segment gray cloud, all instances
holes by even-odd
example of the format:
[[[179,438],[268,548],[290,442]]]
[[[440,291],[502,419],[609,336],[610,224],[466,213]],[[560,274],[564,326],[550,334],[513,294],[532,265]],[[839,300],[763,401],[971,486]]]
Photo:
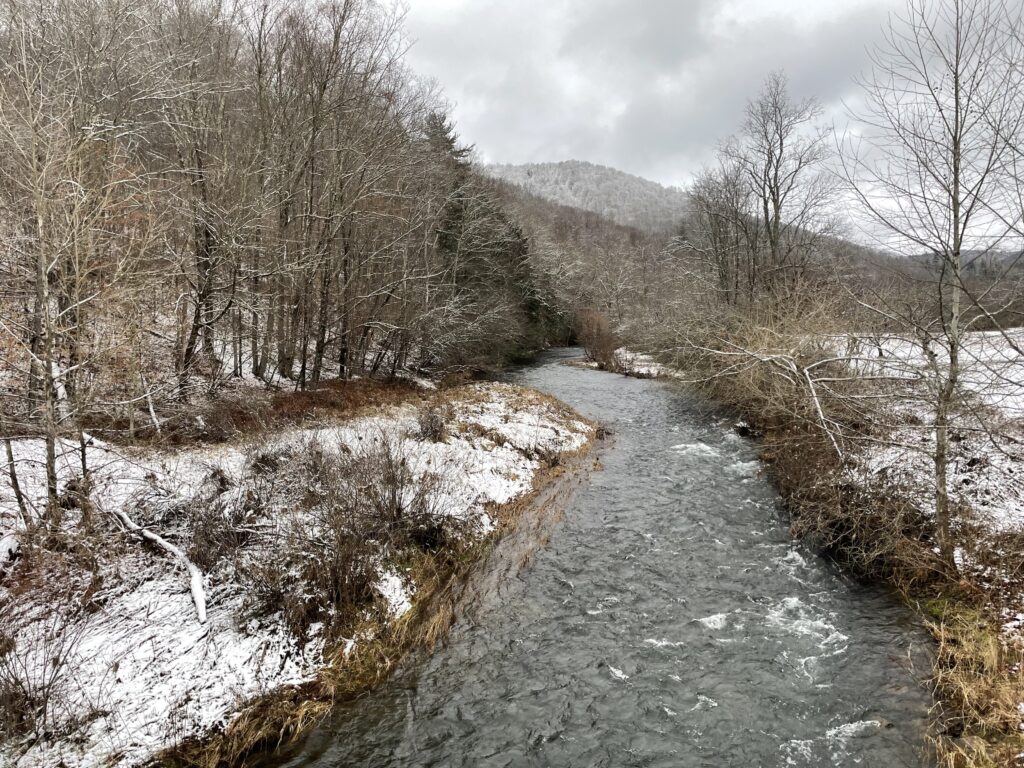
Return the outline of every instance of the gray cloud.
[[[504,163],[577,158],[605,164],[667,183],[683,184],[711,157],[717,142],[737,129],[746,100],[755,94],[768,71],[786,70],[795,95],[817,97],[832,115],[839,113],[842,100],[857,99],[853,79],[867,64],[865,49],[876,39],[888,13],[901,0],[817,0],[813,5],[797,0],[518,0],[410,0],[409,29],[415,41],[410,58],[416,71],[438,78],[455,107],[455,116],[465,139],[476,144],[483,158]]]

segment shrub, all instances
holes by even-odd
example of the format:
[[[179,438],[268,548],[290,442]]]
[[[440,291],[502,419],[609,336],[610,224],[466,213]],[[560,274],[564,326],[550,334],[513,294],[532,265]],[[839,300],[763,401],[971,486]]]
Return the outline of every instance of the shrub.
[[[81,604],[72,594],[58,592],[55,588],[50,599],[30,604],[0,604],[0,736],[11,738],[51,733],[58,729],[73,730],[75,725],[67,716],[66,697],[69,671],[73,669],[85,624]]]
[[[281,614],[296,636],[305,637],[313,624],[322,623],[330,627],[345,627],[355,622],[361,610],[373,605],[382,556],[393,558],[412,551],[434,551],[457,535],[457,527],[442,511],[441,479],[432,473],[415,471],[410,464],[408,444],[382,432],[355,449],[332,452],[311,440],[277,471],[287,477],[289,484],[303,486],[303,503],[291,505],[277,537],[265,541],[255,554],[242,559],[238,569],[253,589],[247,612],[253,617]]]
[[[253,515],[252,508],[260,508],[260,502],[252,503],[252,498],[247,494],[246,503],[240,504],[221,499],[209,503],[191,504],[189,510],[189,528],[192,534],[187,553],[191,561],[204,571],[210,571],[224,559],[229,559],[248,542],[251,536],[251,530],[246,527]]]
[[[341,458],[341,476],[352,480],[345,494],[348,501],[356,506],[356,513],[366,515],[383,525],[388,539],[382,543],[400,546],[406,545],[408,535],[422,525],[431,523],[440,516],[438,492],[441,478],[430,472],[415,473],[410,465],[408,446],[383,431],[368,445]],[[339,489],[336,485],[332,490],[336,493]]]
[[[593,310],[583,310],[577,314],[575,323],[576,337],[579,342],[584,348],[588,359],[596,363],[600,368],[608,370],[615,370],[616,365],[615,352],[618,346],[617,340],[612,332],[607,318],[600,312]]]
[[[450,404],[439,406],[434,404],[424,406],[419,410],[417,419],[418,425],[417,435],[419,439],[436,443],[445,442],[449,436],[448,426],[455,417],[454,410]]]

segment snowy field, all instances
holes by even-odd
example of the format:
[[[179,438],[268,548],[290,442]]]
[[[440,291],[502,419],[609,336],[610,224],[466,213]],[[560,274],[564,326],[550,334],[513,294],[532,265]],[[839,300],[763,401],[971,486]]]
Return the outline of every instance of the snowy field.
[[[984,589],[988,601],[1002,619],[1007,641],[1024,642],[1024,504],[1024,329],[1014,329],[1004,332],[971,332],[963,339],[959,392],[951,419],[948,467],[957,563],[962,573]],[[834,337],[824,340],[824,347],[861,376],[877,378],[879,398],[869,409],[874,411],[875,433],[855,446],[848,469],[855,482],[891,488],[926,513],[935,511],[934,422],[935,382],[945,377],[948,351],[937,346],[928,351],[916,339],[879,336],[875,337]]]
[[[187,562],[169,549],[143,545],[139,533],[154,534],[181,554],[191,534],[171,511],[200,498],[214,504],[242,490],[245,476],[254,472],[253,457],[271,447],[280,454],[314,443],[326,452],[346,452],[372,441],[399,441],[414,476],[441,477],[436,507],[470,536],[483,537],[495,529],[494,509],[530,493],[543,456],[579,450],[592,438],[593,427],[551,400],[510,385],[490,384],[465,387],[452,394],[449,435],[443,442],[419,439],[416,407],[395,407],[369,417],[261,436],[260,445],[232,444],[169,453],[123,449],[95,442],[87,450],[92,479],[92,516],[113,531],[100,574],[81,584],[67,584],[65,592],[88,596],[90,609],[72,624],[57,626],[53,618],[54,583],[13,593],[0,580],[0,630],[15,627],[15,654],[30,675],[54,677],[47,731],[71,735],[57,740],[27,738],[0,746],[0,765],[16,768],[75,768],[140,765],[160,749],[228,724],[246,702],[284,686],[312,680],[324,665],[325,641],[314,626],[300,643],[280,615],[244,620],[247,594],[228,566],[190,574]],[[415,601],[415,584],[381,552],[376,588],[380,613],[397,622]],[[24,440],[13,444],[21,489],[37,509],[46,497],[41,442]],[[10,560],[25,529],[6,475],[0,481],[0,562]],[[80,474],[78,444],[60,445],[59,469],[62,490]],[[49,671],[46,660],[59,653],[63,660],[58,675]],[[71,528],[84,524],[78,512],[68,512],[63,525]],[[274,520],[260,519],[264,539]],[[353,637],[344,645],[347,653],[359,642]]]
[[[968,334],[961,355],[961,395],[952,421],[950,475],[953,495],[959,509],[961,523],[972,524],[993,533],[1024,532],[1024,356],[1020,351],[1024,341],[1024,331],[1015,329],[1005,334],[994,332]],[[924,509],[933,509],[934,442],[932,380],[948,353],[936,347],[930,357],[921,345],[909,339],[882,337],[841,341],[832,345],[848,357],[860,375],[891,378],[891,397],[886,399],[883,414],[884,433],[860,447],[859,466],[871,478],[893,482],[913,491]]]
[[[973,332],[966,335],[960,352],[962,369],[961,384],[966,393],[1008,421],[1024,420],[1024,329],[1011,329],[1005,332]],[[883,375],[899,379],[918,380],[948,356],[946,350],[934,344],[931,349],[936,356],[936,362],[932,362],[921,344],[915,339],[892,336],[829,338],[827,343],[834,351],[847,357],[861,374],[876,376]]]

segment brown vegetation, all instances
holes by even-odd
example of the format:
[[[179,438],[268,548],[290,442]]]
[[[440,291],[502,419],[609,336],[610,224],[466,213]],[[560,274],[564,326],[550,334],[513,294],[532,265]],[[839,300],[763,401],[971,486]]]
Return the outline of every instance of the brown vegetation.
[[[574,325],[574,331],[576,338],[585,351],[588,360],[596,364],[601,370],[616,371],[615,352],[619,346],[608,319],[604,314],[595,310],[582,310],[577,313]]]
[[[200,443],[220,443],[258,432],[299,425],[326,419],[349,418],[388,406],[419,402],[425,395],[425,391],[405,380],[358,379],[349,381],[335,380],[325,382],[317,388],[300,391],[270,391],[259,388],[227,389],[211,399],[183,405],[165,413],[160,431],[145,423],[136,428],[133,436],[128,434],[124,423],[105,421],[88,422],[88,429],[99,434],[113,436],[121,442],[171,446],[182,446]]]
[[[469,584],[497,543],[518,526],[530,524],[530,547],[540,546],[543,537],[536,534],[545,515],[551,515],[558,498],[553,489],[571,490],[570,480],[583,470],[590,444],[570,455],[552,454],[534,479],[533,492],[506,505],[489,510],[499,527],[485,539],[445,535],[443,541],[436,538],[429,511],[432,491],[429,483],[414,495],[400,492],[406,476],[401,451],[385,445],[341,459],[330,475],[335,478],[340,468],[341,483],[326,490],[322,530],[328,532],[328,540],[309,541],[303,533],[287,540],[285,557],[309,562],[300,572],[310,579],[308,592],[336,602],[318,605],[316,616],[323,620],[325,607],[335,624],[327,664],[315,682],[283,689],[248,704],[226,729],[203,739],[188,739],[163,753],[159,759],[165,764],[187,768],[223,768],[244,764],[249,756],[258,758],[262,750],[279,750],[326,719],[335,704],[355,698],[383,682],[410,653],[430,649],[443,639],[459,614]],[[363,536],[384,537],[404,552],[403,559],[416,588],[411,611],[394,623],[379,612],[369,620],[354,608],[365,607],[371,599],[366,590],[368,582],[351,568],[359,564],[359,525],[360,509],[368,522],[383,514],[393,522],[382,528],[375,524],[361,532]],[[308,605],[293,606],[297,583],[281,589],[279,575],[260,609],[293,611],[301,626],[312,620]],[[355,501],[346,498],[345,478],[358,476],[363,481],[365,496]],[[342,635],[371,637],[346,654]],[[313,446],[304,460],[318,460]],[[507,567],[520,568],[526,561],[520,558]],[[338,582],[337,573],[345,575],[344,584]],[[332,531],[341,537],[336,540],[329,538]]]

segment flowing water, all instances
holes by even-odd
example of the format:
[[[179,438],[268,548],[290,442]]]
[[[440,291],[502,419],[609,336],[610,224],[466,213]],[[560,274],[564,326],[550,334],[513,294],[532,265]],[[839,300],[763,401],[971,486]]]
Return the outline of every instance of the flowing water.
[[[287,765],[323,768],[406,766],[744,766],[920,766],[929,695],[915,681],[914,662],[926,661],[927,640],[908,612],[884,591],[856,585],[790,538],[776,492],[761,475],[754,445],[736,436],[727,421],[704,410],[672,384],[621,377],[562,365],[571,352],[561,351],[510,375],[512,381],[544,390],[610,427],[616,437],[600,454],[603,466],[570,502],[564,520],[552,526],[550,541],[518,575],[474,596],[475,609],[457,623],[446,646],[411,663],[380,690],[341,709],[336,718],[309,739]]]

